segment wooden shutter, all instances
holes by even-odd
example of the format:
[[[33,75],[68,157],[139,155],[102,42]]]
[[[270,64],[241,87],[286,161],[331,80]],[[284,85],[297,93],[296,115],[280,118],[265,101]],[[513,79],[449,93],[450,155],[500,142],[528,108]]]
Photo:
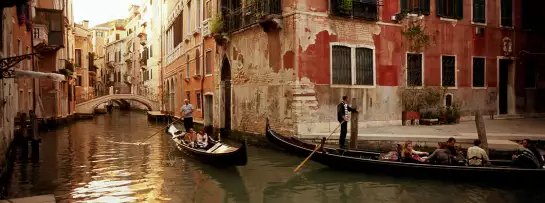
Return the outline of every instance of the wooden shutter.
[[[424,15],[429,15],[430,13],[430,0],[421,0],[421,10]]]
[[[463,19],[464,11],[463,13],[463,8],[464,0],[456,0],[455,5],[456,3],[455,8],[455,15],[456,19]]]
[[[512,10],[513,12],[512,5],[512,0],[501,0],[501,25],[504,26],[512,26]]]
[[[408,0],[400,0],[400,11],[403,12],[408,10]]]
[[[485,0],[473,0],[473,22],[485,23],[486,17],[486,5]]]
[[[333,46],[332,51],[332,74],[333,84],[340,84],[351,85],[352,83],[351,64],[351,48],[343,46]]]
[[[356,51],[356,84],[359,85],[372,85],[374,84],[373,63],[373,51],[372,49],[364,48],[357,48]]]
[[[444,16],[443,7],[443,0],[436,0],[436,10],[437,16]]]

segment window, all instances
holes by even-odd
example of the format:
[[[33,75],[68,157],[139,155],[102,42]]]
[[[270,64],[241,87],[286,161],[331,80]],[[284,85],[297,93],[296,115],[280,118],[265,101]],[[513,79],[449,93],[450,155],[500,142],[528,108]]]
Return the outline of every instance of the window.
[[[199,27],[201,22],[200,21],[201,9],[200,11],[201,6],[200,8],[201,3],[200,0],[197,0],[196,3],[196,7],[195,5],[196,11],[196,28],[198,28]]]
[[[401,11],[405,12],[421,14],[428,15],[430,14],[430,0],[402,0],[400,1]]]
[[[116,35],[116,40],[120,40],[120,34],[118,32]]]
[[[201,74],[200,63],[200,56],[199,49],[196,49],[195,56],[196,64],[195,75],[199,75]]]
[[[211,13],[210,0],[208,0],[207,2],[206,0],[204,14],[204,19],[209,19],[211,17]]]
[[[75,66],[77,67],[81,67],[82,58],[81,57],[81,49],[75,49]]]
[[[183,40],[183,12],[176,17],[176,18],[173,24],[171,25],[170,30],[171,33],[169,37],[172,44],[171,48],[172,49],[178,46]]]
[[[32,59],[33,58],[29,58],[27,61],[27,70],[31,70],[32,68],[32,63],[31,65]],[[26,48],[26,54],[30,54],[30,49],[28,45]]]
[[[455,75],[455,57],[453,56],[442,56],[442,86],[445,87],[454,87],[456,86]]]
[[[190,70],[189,70],[190,68],[189,63],[190,57],[189,59],[189,54],[187,54],[186,59],[186,68],[185,66],[186,72],[186,78],[189,78],[190,74]]]
[[[512,0],[501,0],[501,25],[509,27],[513,25],[512,13],[513,11],[513,5]]]
[[[149,56],[150,58],[153,57],[153,52],[152,45],[150,45],[149,50]]]
[[[480,23],[486,23],[486,0],[473,0],[473,22]]]
[[[378,20],[378,9],[379,3],[378,5],[379,0],[363,0],[354,1],[334,0],[330,0],[331,15],[333,15],[345,17],[349,17],[367,20],[374,21]]]
[[[423,73],[423,55],[421,54],[407,54],[407,82],[407,86],[422,86],[423,84]]]
[[[77,82],[76,86],[82,86],[82,76],[79,76],[78,74],[77,78]]]
[[[355,85],[374,85],[374,54],[372,49],[366,48],[357,48],[339,45],[334,45],[332,48],[332,84]],[[353,62],[352,59],[356,59]]]
[[[191,101],[190,98],[190,93],[188,90],[186,93],[186,99],[190,102]]]
[[[197,108],[195,109],[201,109],[201,98],[202,100],[200,92],[196,92],[196,102],[197,102],[196,104]]]
[[[22,41],[20,40],[18,40],[18,54],[20,57],[23,53],[23,50]],[[25,65],[23,64],[20,66],[19,67],[24,69],[24,67],[20,67]]]
[[[462,19],[463,17],[463,0],[437,0],[437,15],[441,17],[456,19]]]
[[[189,1],[189,3],[187,5],[187,18],[188,16],[186,23],[187,21],[187,34],[188,36],[191,32],[191,1]]]
[[[485,58],[473,58],[473,87],[485,87],[485,72],[486,74],[485,67]]]
[[[212,51],[207,51],[205,57],[206,62],[205,63],[205,72],[206,70],[205,74],[208,75],[212,74]]]

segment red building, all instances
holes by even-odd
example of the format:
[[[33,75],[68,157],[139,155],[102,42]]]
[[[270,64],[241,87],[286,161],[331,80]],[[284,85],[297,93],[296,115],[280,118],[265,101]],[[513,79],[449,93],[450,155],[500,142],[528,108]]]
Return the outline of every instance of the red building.
[[[264,118],[269,118],[276,128],[301,134],[332,131],[338,124],[336,120],[336,107],[344,94],[356,99],[357,106],[362,109],[359,115],[360,126],[383,125],[400,125],[406,101],[399,95],[409,87],[416,89],[433,86],[442,88],[447,93],[440,98],[443,105],[459,105],[462,116],[467,116],[478,110],[497,115],[534,113],[544,111],[538,104],[545,100],[537,95],[544,86],[538,70],[545,62],[539,61],[538,53],[545,53],[545,41],[537,37],[543,34],[535,20],[544,15],[537,8],[545,8],[544,3],[536,1],[490,0],[381,0],[359,1],[329,0],[274,0],[245,3],[239,0],[222,0],[223,30],[214,33],[219,46],[217,66],[222,79],[215,84],[220,97],[215,97],[216,111],[219,115],[216,127],[260,133],[264,130]]]

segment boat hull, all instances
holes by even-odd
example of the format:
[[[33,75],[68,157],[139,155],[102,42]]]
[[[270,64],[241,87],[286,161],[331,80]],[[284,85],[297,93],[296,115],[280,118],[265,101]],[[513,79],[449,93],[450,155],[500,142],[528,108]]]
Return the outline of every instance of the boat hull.
[[[206,163],[212,165],[224,167],[233,166],[243,166],[247,164],[247,152],[246,148],[247,146],[246,141],[242,143],[241,147],[233,151],[224,153],[210,153],[204,150],[200,149],[193,148],[181,142],[177,141],[174,137],[176,132],[180,131],[171,124],[167,131],[173,140],[178,150],[191,157],[201,162]],[[210,141],[211,146],[215,145],[218,142]],[[220,143],[224,146],[231,147],[222,143]]]
[[[507,167],[477,167],[455,166],[424,164],[409,163],[392,161],[386,161],[375,159],[379,154],[375,152],[355,151],[348,150],[344,151],[338,151],[334,149],[325,148],[324,150],[318,150],[310,159],[316,162],[335,169],[360,172],[372,172],[385,173],[389,175],[414,176],[454,179],[466,179],[494,181],[514,181],[512,182],[524,181],[543,182],[545,177],[545,170],[541,169],[522,169]],[[305,143],[295,138],[289,138],[280,135],[270,128],[268,122],[266,135],[268,140],[288,152],[301,157],[308,157],[317,145]]]

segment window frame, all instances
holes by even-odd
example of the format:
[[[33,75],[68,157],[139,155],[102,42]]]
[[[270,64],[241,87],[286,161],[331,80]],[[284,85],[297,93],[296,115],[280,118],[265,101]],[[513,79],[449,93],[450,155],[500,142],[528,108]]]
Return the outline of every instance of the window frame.
[[[80,48],[75,48],[74,51],[74,66],[80,68],[83,66],[82,61],[83,61],[82,58],[82,49]],[[78,51],[79,53],[79,60],[78,57]],[[116,57],[117,59],[117,54]]]
[[[354,44],[339,42],[331,42],[330,45],[329,56],[330,62],[329,66],[330,76],[330,83],[331,87],[338,88],[344,88],[348,87],[353,88],[374,88],[377,86],[376,69],[376,50],[375,46],[371,45],[361,44]],[[350,48],[351,52],[350,51],[351,57],[351,71],[351,85],[339,84],[335,84],[333,80],[333,46],[344,46]],[[356,79],[357,81],[356,74],[356,48],[366,48],[372,50],[373,57],[373,68],[372,66],[373,74],[373,85],[356,85]]]
[[[486,89],[487,87],[487,70],[486,66],[487,64],[486,57],[482,56],[473,56],[471,62],[471,76],[472,82],[471,80],[471,85],[473,89]],[[474,86],[474,72],[475,68],[474,63],[474,59],[476,59],[476,58],[485,60],[484,61],[483,74],[483,85],[482,87],[476,86]]]
[[[207,49],[204,56],[205,56],[205,63],[204,61],[205,67],[205,77],[212,76],[213,74],[213,68],[214,66],[213,61],[212,59],[214,58],[212,53],[212,49]],[[207,72],[207,68],[210,68],[210,72]],[[209,57],[210,59],[210,64],[208,64],[208,63]],[[210,53],[210,57],[209,56],[208,58],[208,53]]]
[[[464,19],[464,0],[436,0],[435,3],[435,7],[436,15],[440,17],[440,20],[445,21],[449,21],[456,22]],[[444,5],[445,1],[453,1],[454,3],[453,8],[454,6],[453,15],[451,16],[446,16],[442,10],[443,9],[440,9],[439,1],[441,1],[441,5]],[[461,9],[461,13],[457,13],[459,12],[457,7],[460,6],[457,4],[461,4],[459,9]]]
[[[441,55],[440,66],[440,85],[441,87],[445,87],[443,84],[443,57],[454,57],[454,86],[448,86],[445,88],[450,89],[457,89],[458,85],[457,78],[458,65],[457,64],[457,56],[455,55],[448,55],[444,54],[446,55]]]
[[[487,17],[488,11],[487,13],[488,0],[481,0],[484,1],[484,22],[478,22],[474,21],[475,14],[474,16],[475,9],[474,11],[475,1],[477,0],[471,0],[471,22],[472,24],[481,25],[486,25],[487,23],[488,18]]]
[[[425,77],[424,79],[425,73],[425,64],[424,53],[422,52],[406,52],[405,63],[406,66],[405,71],[405,85],[406,87],[410,87],[421,88],[425,86],[424,81],[425,83]],[[421,85],[419,86],[409,86],[408,79],[408,66],[409,62],[408,57],[409,54],[418,54],[422,56],[421,65]]]
[[[507,26],[503,25],[502,22],[502,13],[503,1],[505,0],[500,0],[498,1],[499,5],[499,27],[502,28],[514,28],[514,16],[513,11],[514,13],[513,5],[514,7],[514,2],[511,0],[511,25]]]
[[[196,105],[195,109],[199,111],[203,110],[202,109],[202,104],[201,106],[202,102],[201,104],[202,100],[202,96],[200,90],[196,90],[198,91],[195,91],[196,97],[195,96],[196,100]]]

